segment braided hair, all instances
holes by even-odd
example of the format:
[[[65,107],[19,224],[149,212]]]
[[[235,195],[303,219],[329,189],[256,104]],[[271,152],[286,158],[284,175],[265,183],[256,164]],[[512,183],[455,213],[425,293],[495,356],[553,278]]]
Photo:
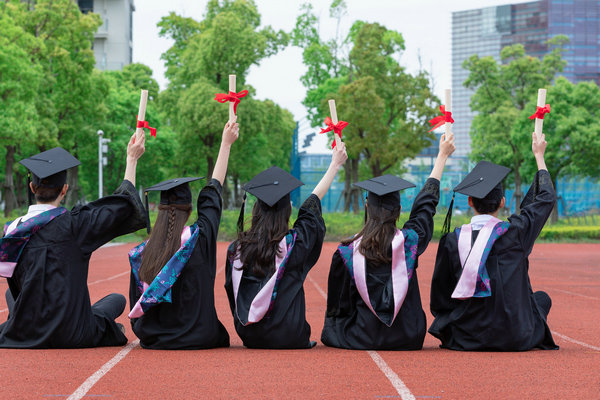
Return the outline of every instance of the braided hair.
[[[164,266],[180,247],[181,243],[180,235],[191,212],[192,208],[191,204],[172,204],[166,205],[160,204],[159,209],[158,216],[151,234],[147,243],[142,253],[142,260],[139,272],[140,279],[147,283],[151,283]]]

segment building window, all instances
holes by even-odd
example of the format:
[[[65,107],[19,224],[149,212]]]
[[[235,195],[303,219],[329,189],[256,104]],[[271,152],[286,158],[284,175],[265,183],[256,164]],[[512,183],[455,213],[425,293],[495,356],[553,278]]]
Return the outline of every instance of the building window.
[[[90,12],[93,12],[93,0],[78,0],[78,5],[82,13],[86,14]]]

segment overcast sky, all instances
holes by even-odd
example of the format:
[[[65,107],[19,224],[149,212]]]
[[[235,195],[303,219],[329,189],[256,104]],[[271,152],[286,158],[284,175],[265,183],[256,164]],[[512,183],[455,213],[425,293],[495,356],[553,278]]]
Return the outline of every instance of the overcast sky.
[[[411,72],[419,70],[419,55],[422,67],[432,73],[437,96],[443,99],[443,90],[451,86],[451,12],[504,4],[518,3],[523,1],[491,0],[346,0],[349,12],[342,24],[341,31],[346,32],[354,20],[374,21],[403,34],[406,49],[402,57],[402,64]],[[164,76],[164,65],[160,57],[172,44],[170,40],[159,38],[156,24],[172,10],[181,15],[199,20],[203,18],[207,0],[135,0],[136,10],[133,15],[133,61],[149,65],[154,72],[154,76],[163,90],[168,83]],[[291,111],[300,122],[307,114],[301,103],[305,95],[305,90],[299,80],[306,70],[302,62],[302,49],[290,46],[282,52],[262,61],[260,65],[251,67],[247,81],[256,89],[258,98],[272,100]],[[255,0],[262,18],[262,25],[270,25],[277,30],[281,29],[289,32],[294,26],[301,5],[306,0]],[[335,36],[335,21],[329,18],[330,0],[313,1],[314,11],[321,19],[321,35],[328,38]],[[325,135],[318,135],[311,146],[311,150],[327,148]],[[301,138],[313,130],[301,122]]]

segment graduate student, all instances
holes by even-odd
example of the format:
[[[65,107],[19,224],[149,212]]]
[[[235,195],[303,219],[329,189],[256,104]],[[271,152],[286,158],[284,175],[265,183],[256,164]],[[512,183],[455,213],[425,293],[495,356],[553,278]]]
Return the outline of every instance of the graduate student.
[[[470,224],[466,224],[443,236],[440,240],[432,282],[430,308],[435,318],[428,332],[441,341],[441,347],[457,350],[523,351],[534,348],[557,349],[547,323],[547,318],[551,305],[550,297],[545,292],[533,292],[528,273],[529,265],[528,258],[536,239],[550,214],[556,200],[551,178],[544,161],[546,143],[544,134],[538,139],[532,134],[532,149],[538,168],[534,181],[522,203],[520,214],[513,214],[506,222],[497,218],[499,210],[505,206],[505,200],[501,183],[510,169],[484,161],[480,162],[453,191],[469,196],[469,205],[475,214]],[[447,220],[450,227],[451,208]]]
[[[225,124],[220,148],[211,179],[198,195],[197,204],[197,220],[190,226],[185,226],[192,209],[192,194],[188,183],[202,178],[180,178],[168,180],[149,187],[146,191],[160,191],[160,204],[156,223],[148,240],[130,251],[129,255],[132,272],[130,282],[130,316],[134,333],[138,336],[142,347],[152,349],[202,349],[229,346],[229,335],[217,316],[214,301],[214,285],[216,270],[216,243],[222,208],[222,187],[226,174],[231,145],[238,139],[239,127],[235,119]]]
[[[328,282],[327,308],[321,340],[327,346],[351,349],[417,350],[422,348],[426,330],[425,314],[422,308],[417,276],[418,258],[426,249],[433,233],[433,219],[439,199],[439,187],[443,169],[448,158],[454,151],[454,136],[450,134],[441,136],[438,155],[430,176],[414,201],[408,221],[399,230],[396,225],[401,210],[400,191],[416,185],[392,175],[388,175],[372,178],[354,185],[368,191],[366,206],[366,220],[363,229],[357,234],[341,243],[332,258]]]
[[[0,241],[0,275],[7,278],[9,289],[6,294],[9,311],[8,320],[0,326],[0,348],[73,348],[122,345],[127,342],[122,325],[114,321],[124,310],[127,301],[121,294],[110,294],[92,305],[87,286],[89,262],[92,252],[115,237],[135,231],[145,226],[145,213],[135,187],[135,174],[137,161],[144,152],[144,135],[134,142],[133,134],[127,147],[127,162],[124,180],[113,194],[68,211],[60,205],[67,192],[66,175],[68,169],[80,165],[79,161],[62,148],[55,148],[21,161],[32,173],[30,188],[35,196],[36,204],[29,207],[28,213],[5,226],[5,235]]]
[[[293,228],[289,230],[289,219],[292,211],[289,192],[304,184],[278,167],[272,167],[255,176],[243,189],[257,197],[252,213],[252,222],[249,230],[243,231],[243,206],[240,214],[238,239],[229,246],[227,253],[225,286],[236,330],[246,347],[255,348],[299,349],[313,347],[317,343],[309,341],[311,330],[305,316],[305,300],[303,284],[309,271],[319,258],[326,228],[321,214],[321,201],[329,188],[339,169],[348,160],[344,143],[338,139],[329,168],[312,193],[301,206]]]

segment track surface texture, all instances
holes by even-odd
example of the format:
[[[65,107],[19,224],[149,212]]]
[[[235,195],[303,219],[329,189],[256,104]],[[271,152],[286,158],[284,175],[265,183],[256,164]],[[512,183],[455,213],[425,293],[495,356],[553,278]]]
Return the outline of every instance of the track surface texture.
[[[374,399],[391,398],[416,399],[600,399],[600,244],[536,244],[530,259],[530,273],[533,289],[547,291],[554,302],[548,319],[560,351],[532,351],[520,353],[467,353],[440,349],[436,339],[427,334],[423,351],[352,351],[329,348],[320,343],[311,350],[252,350],[244,348],[234,329],[224,289],[224,259],[227,243],[219,243],[216,288],[216,305],[219,316],[231,335],[231,348],[193,351],[153,351],[139,348],[125,314],[118,319],[126,326],[130,342],[127,346],[76,350],[0,350],[0,399],[81,398],[151,399],[240,398],[297,399],[320,398],[343,399]],[[92,257],[88,282],[92,302],[111,292],[127,294],[129,275],[127,253],[132,244],[100,248]],[[324,243],[321,257],[306,281],[307,318],[312,328],[312,339],[319,341],[326,305],[325,294],[329,265],[336,243]],[[437,244],[432,243],[420,260],[419,283],[429,326],[432,320],[429,310],[429,290]],[[0,323],[8,316],[3,294],[8,286],[3,278],[0,282]]]

